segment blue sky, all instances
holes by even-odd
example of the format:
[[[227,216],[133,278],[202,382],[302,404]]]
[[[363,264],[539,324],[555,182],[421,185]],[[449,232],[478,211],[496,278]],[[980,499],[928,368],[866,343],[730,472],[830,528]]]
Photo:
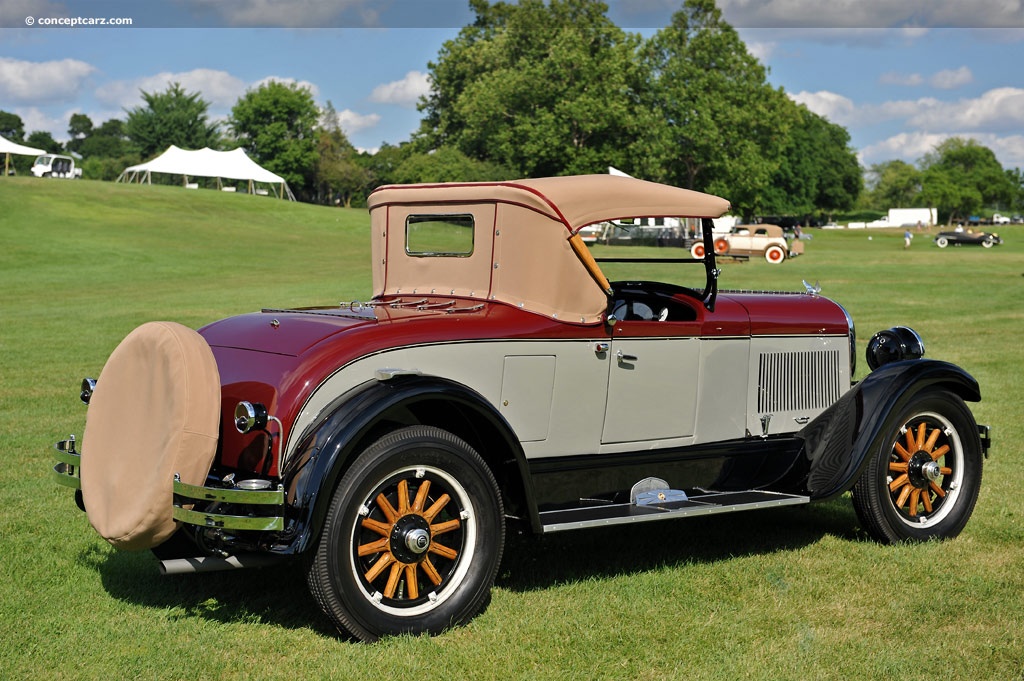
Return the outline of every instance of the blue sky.
[[[271,78],[308,84],[320,104],[332,101],[353,144],[366,150],[407,139],[420,120],[414,104],[429,86],[427,65],[473,16],[464,0],[173,0],[138,2],[131,0],[4,0],[0,8],[0,109],[20,114],[27,130],[46,130],[63,140],[71,113],[86,113],[97,124],[141,103],[138,91],[162,91],[173,80],[209,100],[211,117],[222,119],[245,90]],[[949,135],[972,137],[991,148],[1005,167],[1024,167],[1024,0],[971,0],[718,0],[727,20],[738,28],[750,51],[769,67],[769,81],[816,112],[848,128],[864,165],[897,158],[913,163]],[[609,14],[621,27],[648,35],[667,22],[682,0],[611,0]],[[47,27],[53,19],[131,17],[132,27]]]

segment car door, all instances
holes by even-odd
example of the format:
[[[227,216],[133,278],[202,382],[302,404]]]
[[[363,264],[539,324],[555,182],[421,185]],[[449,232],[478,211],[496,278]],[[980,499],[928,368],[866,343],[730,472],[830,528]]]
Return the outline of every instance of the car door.
[[[614,327],[609,350],[608,394],[601,441],[603,445],[633,442],[665,440],[693,436],[696,418],[700,361],[700,325],[694,322],[650,321],[618,321]]]

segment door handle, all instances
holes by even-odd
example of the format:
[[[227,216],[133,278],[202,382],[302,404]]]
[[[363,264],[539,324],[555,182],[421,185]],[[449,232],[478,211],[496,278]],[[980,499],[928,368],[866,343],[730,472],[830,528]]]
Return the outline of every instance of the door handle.
[[[627,362],[632,363],[637,361],[638,357],[634,355],[625,354],[620,350],[616,353],[616,357],[619,363]]]

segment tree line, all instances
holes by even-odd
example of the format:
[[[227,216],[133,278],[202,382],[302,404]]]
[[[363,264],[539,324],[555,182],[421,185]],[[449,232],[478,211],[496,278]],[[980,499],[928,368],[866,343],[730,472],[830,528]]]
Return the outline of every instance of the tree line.
[[[127,166],[153,157],[173,144],[183,148],[244,148],[253,160],[285,178],[301,201],[358,206],[375,186],[391,183],[496,180],[564,174],[603,173],[612,165],[637,177],[726,196],[740,215],[827,216],[858,207],[937,206],[944,215],[962,215],[989,205],[1019,207],[1024,199],[1020,170],[1002,170],[991,151],[972,141],[948,139],[915,166],[896,160],[870,167],[865,181],[847,130],[806,109],[769,83],[767,70],[749,51],[712,0],[686,0],[667,26],[647,38],[615,26],[600,0],[521,0],[515,3],[469,0],[476,19],[445,44],[428,67],[432,88],[420,102],[421,126],[408,140],[367,153],[353,148],[330,101],[320,107],[307,87],[272,80],[244,93],[221,126],[210,121],[207,101],[174,83],[163,92],[142,92],[142,104],[98,126],[80,112],[70,117],[66,150],[82,156],[86,177],[112,180]],[[0,111],[0,133],[19,142],[24,134],[18,116]],[[53,152],[62,147],[47,132],[32,132],[24,142]]]

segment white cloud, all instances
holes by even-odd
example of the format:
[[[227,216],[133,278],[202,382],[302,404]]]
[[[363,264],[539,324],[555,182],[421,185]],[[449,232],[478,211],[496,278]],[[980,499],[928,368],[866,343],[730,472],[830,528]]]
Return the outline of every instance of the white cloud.
[[[431,84],[429,75],[418,71],[409,71],[403,79],[379,85],[374,88],[370,96],[370,102],[394,104],[408,108],[414,108],[421,96],[425,96],[430,90]]]
[[[763,63],[774,53],[778,46],[776,42],[769,42],[756,41],[752,42],[747,42],[746,46],[749,53]]]
[[[379,22],[379,12],[375,3],[364,0],[292,0],[285,2],[278,0],[200,0],[187,0],[186,4],[201,14],[213,14],[221,18],[228,26],[293,28],[300,27],[319,27],[333,25],[345,20],[349,23],[365,26],[376,26]]]
[[[924,83],[924,79],[919,73],[911,73],[907,74],[896,72],[887,72],[880,75],[879,82],[886,85],[913,86],[918,86]]]
[[[957,69],[943,70],[938,72],[929,78],[929,83],[934,87],[941,89],[954,89],[973,82],[973,75],[970,69],[966,65]]]
[[[272,82],[277,82],[288,85],[296,85],[302,88],[308,89],[314,98],[319,97],[319,89],[314,83],[304,80],[300,81],[293,78],[288,77],[268,76],[252,84],[249,89],[257,89],[262,85]]]
[[[809,92],[803,91],[797,93],[790,93],[789,97],[799,104],[805,105],[810,111],[824,117],[833,122],[842,125],[848,125],[856,121],[857,108],[852,100],[844,96],[828,91]]]
[[[1001,136],[988,133],[956,132],[932,133],[918,131],[898,134],[864,148],[860,151],[860,159],[864,166],[897,158],[913,164],[942,142],[951,137],[958,137],[975,140],[993,151],[1002,166],[1024,168],[1024,135]]]
[[[377,114],[369,114],[363,115],[347,109],[338,112],[339,121],[344,132],[349,135],[362,130],[374,127],[380,122],[380,116]]]
[[[1021,6],[1019,0],[913,0],[898,2],[890,0],[832,0],[826,3],[819,0],[718,0],[726,21],[735,26],[777,28],[898,28],[910,33],[921,33],[929,28],[942,27],[957,27],[970,28],[989,27],[998,28],[1022,25]]]
[[[1024,89],[1009,87],[991,89],[977,98],[963,99],[956,102],[947,102],[924,108],[909,118],[908,123],[923,130],[965,129],[983,131],[1008,131],[1024,129]]]
[[[42,62],[32,62],[0,57],[0,100],[37,103],[74,101],[87,80],[97,69],[88,63],[72,59],[66,59]]]
[[[95,95],[99,101],[109,106],[132,108],[141,104],[141,91],[152,93],[165,91],[173,83],[178,82],[186,92],[199,92],[204,100],[214,108],[230,107],[245,92],[245,85],[243,81],[224,71],[208,69],[195,69],[191,71],[175,73],[163,72],[130,80],[111,81],[97,88]]]

